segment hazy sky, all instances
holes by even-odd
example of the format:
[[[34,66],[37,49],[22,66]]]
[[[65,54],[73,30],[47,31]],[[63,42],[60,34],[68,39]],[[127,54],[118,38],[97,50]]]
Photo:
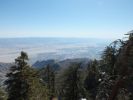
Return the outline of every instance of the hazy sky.
[[[133,0],[0,0],[0,37],[86,37],[107,38],[120,38],[122,37],[124,33],[133,29]]]

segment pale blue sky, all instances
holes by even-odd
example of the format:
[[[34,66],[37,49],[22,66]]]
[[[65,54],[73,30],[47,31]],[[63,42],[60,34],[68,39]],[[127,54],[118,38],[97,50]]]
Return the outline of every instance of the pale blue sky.
[[[124,33],[133,29],[133,0],[0,0],[0,37],[85,37],[106,38],[120,38],[122,37]]]

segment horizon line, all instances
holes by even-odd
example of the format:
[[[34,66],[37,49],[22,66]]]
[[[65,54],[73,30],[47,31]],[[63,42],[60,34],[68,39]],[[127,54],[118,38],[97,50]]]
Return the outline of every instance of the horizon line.
[[[112,39],[110,40],[115,39],[120,39],[122,38],[117,38],[111,37],[113,38],[109,38],[95,37],[66,37],[60,36],[62,37],[58,36],[60,37],[54,36],[27,36],[23,37],[0,37],[0,39],[15,39],[28,38],[26,39],[30,38],[34,38],[32,39],[37,38],[64,38],[69,39],[73,38],[78,39]]]

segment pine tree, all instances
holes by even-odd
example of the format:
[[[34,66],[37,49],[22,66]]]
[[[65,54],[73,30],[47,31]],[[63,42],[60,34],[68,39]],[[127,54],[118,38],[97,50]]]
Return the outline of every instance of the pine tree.
[[[130,31],[129,34],[129,41],[128,39],[122,47],[116,63],[115,65],[117,69],[118,73],[117,73],[119,77],[117,79],[114,85],[113,86],[112,91],[109,97],[109,100],[113,100],[117,98],[120,93],[121,95],[121,91],[126,92],[124,93],[126,97],[126,94],[130,94],[130,99],[132,100],[131,98],[133,97],[133,93],[132,95],[133,89],[133,61],[132,63],[133,59],[133,31]]]
[[[72,64],[72,66],[71,66],[62,73],[64,74],[60,76],[63,78],[61,78],[62,80],[60,82],[60,88],[57,89],[60,89],[60,94],[62,98],[62,100],[78,100],[84,96],[84,92],[83,85],[81,82],[80,69],[80,64]]]
[[[6,89],[8,93],[9,97],[8,95],[8,100],[44,100],[45,97],[45,100],[47,100],[46,91],[40,83],[39,80],[37,73],[34,69],[29,66],[27,62],[28,62],[28,56],[25,52],[21,52],[21,55],[16,59],[15,60],[15,65],[10,68],[10,72],[7,75],[8,79],[5,82],[6,86],[7,84],[7,89]]]
[[[48,94],[49,98],[50,98],[56,95],[55,90],[55,70],[49,65],[46,66],[48,67],[41,69],[40,75],[41,73],[42,80],[44,84],[47,88],[49,92]]]
[[[115,74],[115,64],[118,56],[120,52],[122,45],[123,47],[124,42],[125,41],[123,41],[119,39],[113,42],[108,46],[105,48],[102,54],[101,61],[102,59],[101,68],[102,66],[102,71],[106,72],[107,74],[111,75]]]
[[[9,95],[8,100],[26,100],[27,96],[27,91],[28,93],[27,88],[28,90],[28,84],[26,84],[26,80],[24,79],[23,72],[24,67],[28,66],[27,65],[27,62],[28,58],[27,54],[23,52],[21,52],[21,56],[20,56],[16,59],[15,60],[15,64],[17,65],[15,65],[10,68],[10,72],[7,74],[8,80],[5,81],[5,83],[7,86],[7,91]]]
[[[7,95],[4,90],[4,88],[3,90],[0,86],[0,100],[7,100]]]
[[[102,59],[103,60],[100,66],[102,79],[100,80],[102,80],[99,85],[98,88],[99,88],[98,93],[96,97],[96,100],[102,99],[113,100],[132,100],[133,98],[133,93],[132,95],[133,89],[133,73],[132,75],[133,69],[133,61],[132,63],[133,57],[133,33],[130,33],[129,40],[126,41],[118,40],[114,42],[109,46],[107,48],[104,52]],[[103,72],[104,70],[104,74],[102,74]]]
[[[117,69],[115,65],[122,47],[124,43],[124,41],[123,41],[119,39],[113,42],[108,46],[104,49],[101,59],[99,69],[100,75],[99,79],[101,80],[99,85],[98,88],[98,92],[96,98],[97,100],[101,99],[105,99],[109,98],[110,92],[111,94],[112,87],[114,84],[116,80],[118,75],[117,74]]]
[[[84,86],[86,90],[86,98],[90,100],[94,100],[96,96],[97,92],[98,82],[99,84],[98,80],[98,76],[99,74],[97,66],[98,68],[98,61],[96,60],[92,61],[90,61],[88,67],[87,74],[84,81]]]

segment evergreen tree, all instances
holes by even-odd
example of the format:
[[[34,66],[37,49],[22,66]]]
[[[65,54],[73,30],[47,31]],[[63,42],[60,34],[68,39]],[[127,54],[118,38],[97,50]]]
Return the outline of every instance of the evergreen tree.
[[[72,66],[71,66],[63,72],[63,75],[61,75],[62,79],[60,83],[60,89],[59,87],[60,91],[60,94],[62,98],[62,100],[78,100],[84,96],[84,92],[83,85],[81,82],[80,69],[80,64],[72,64]]]
[[[7,95],[4,90],[0,87],[0,100],[7,100]]]
[[[38,76],[36,71],[29,66],[27,62],[28,62],[28,56],[25,52],[21,52],[21,55],[16,59],[15,60],[15,65],[10,68],[10,72],[7,75],[8,79],[5,82],[6,86],[7,84],[7,89],[6,89],[8,93],[9,97],[8,95],[8,100],[44,100],[45,97],[45,100],[47,100],[46,93],[46,92],[41,84],[40,84]]]
[[[132,49],[133,43],[133,33],[130,33],[129,40],[126,41],[118,40],[114,42],[109,46],[107,48],[104,52],[102,59],[102,62],[100,66],[101,76],[102,76],[101,81],[98,87],[98,92],[96,98],[96,100],[102,99],[113,100],[132,100],[133,98],[133,73],[132,75],[133,69],[133,61],[132,63],[133,57],[133,47]],[[103,72],[104,70],[104,74],[102,74]]]
[[[24,79],[25,77],[23,75],[23,71],[24,67],[27,67],[27,63],[28,57],[26,53],[22,52],[21,51],[21,56],[20,56],[16,59],[15,60],[15,64],[17,65],[15,65],[10,68],[10,72],[7,74],[8,80],[5,81],[5,83],[7,86],[7,91],[9,94],[8,100],[26,100],[27,98],[27,94],[28,84],[26,84],[26,80]]]
[[[115,65],[117,69],[118,74],[117,72],[118,77],[114,85],[113,86],[112,91],[109,97],[109,100],[113,100],[119,97],[117,96],[120,95],[122,93],[124,93],[125,97],[127,95],[125,94],[130,94],[130,100],[133,96],[132,92],[133,94],[133,61],[132,63],[133,59],[133,31],[130,31],[129,34],[129,41],[128,39],[122,47],[119,55],[117,59],[117,61]],[[121,92],[122,91],[124,92]]]
[[[86,90],[86,98],[90,100],[92,99],[93,100],[95,99],[97,92],[98,82],[99,84],[98,79],[99,75],[98,77],[99,74],[97,66],[98,68],[98,61],[96,60],[93,61],[90,61],[88,67],[88,71],[86,77],[84,81],[84,86]]]
[[[118,56],[120,52],[121,48],[124,44],[124,41],[123,41],[119,39],[113,42],[108,46],[104,49],[102,56],[103,57],[101,57],[103,62],[102,63],[102,68],[103,66],[102,70],[106,72],[106,73],[111,75],[115,74],[115,64]]]
[[[42,80],[44,84],[47,88],[49,92],[48,94],[49,98],[50,98],[56,95],[55,92],[55,70],[49,65],[46,66],[48,67],[41,69],[41,74],[40,72]]]

